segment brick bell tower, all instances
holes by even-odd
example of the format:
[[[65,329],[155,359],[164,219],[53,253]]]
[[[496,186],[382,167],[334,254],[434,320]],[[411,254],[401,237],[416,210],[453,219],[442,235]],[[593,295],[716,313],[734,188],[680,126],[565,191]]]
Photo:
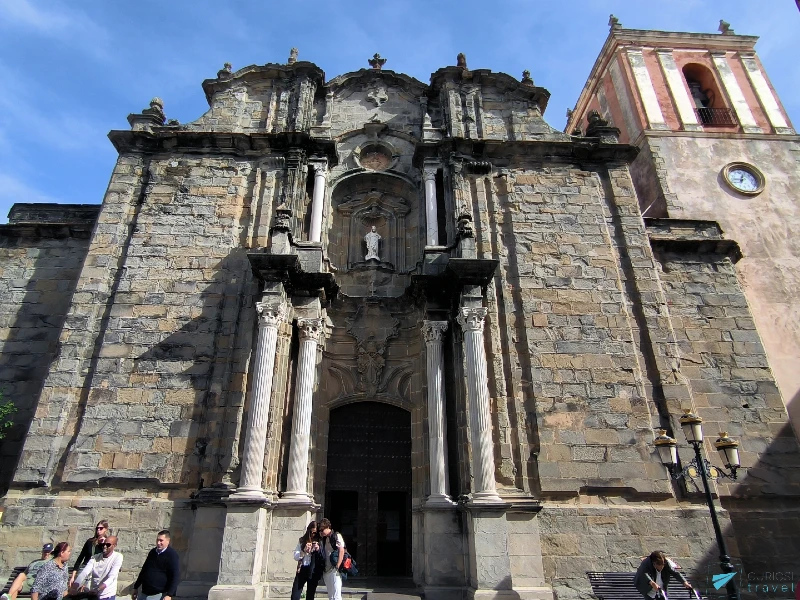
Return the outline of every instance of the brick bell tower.
[[[796,434],[800,431],[800,328],[800,249],[794,234],[800,224],[800,140],[755,51],[757,36],[735,34],[729,23],[721,20],[718,34],[671,32],[625,29],[613,15],[609,19],[610,32],[573,110],[568,111],[567,133],[585,131],[593,110],[620,129],[620,142],[638,145],[640,153],[630,168],[643,217],[657,219],[718,222],[727,238],[737,241],[744,255],[736,268],[758,328],[748,338],[719,340],[720,344],[763,344]],[[735,315],[716,315],[709,306],[708,319],[731,318]]]

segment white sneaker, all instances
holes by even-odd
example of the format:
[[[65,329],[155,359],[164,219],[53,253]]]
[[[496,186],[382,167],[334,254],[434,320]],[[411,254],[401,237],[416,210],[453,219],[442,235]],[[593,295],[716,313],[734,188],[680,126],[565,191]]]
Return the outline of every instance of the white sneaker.
[[[0,595],[0,600],[10,600],[10,598],[8,594],[6,593],[2,593],[4,594]]]

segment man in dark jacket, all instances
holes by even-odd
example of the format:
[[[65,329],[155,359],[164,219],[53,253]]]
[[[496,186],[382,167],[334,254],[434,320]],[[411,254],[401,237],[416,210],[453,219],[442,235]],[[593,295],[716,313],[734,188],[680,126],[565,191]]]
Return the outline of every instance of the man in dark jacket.
[[[692,588],[683,575],[674,569],[663,551],[654,551],[646,558],[641,563],[634,578],[633,583],[636,588],[643,596],[645,600],[649,600],[658,596],[658,590],[666,591],[669,583],[672,578],[678,579],[688,589]]]
[[[169,547],[170,539],[170,534],[168,530],[162,530],[157,534],[156,547],[149,552],[138,577],[133,585],[131,596],[133,600],[173,600],[179,580],[179,559],[176,551]],[[137,591],[141,585],[141,592]]]

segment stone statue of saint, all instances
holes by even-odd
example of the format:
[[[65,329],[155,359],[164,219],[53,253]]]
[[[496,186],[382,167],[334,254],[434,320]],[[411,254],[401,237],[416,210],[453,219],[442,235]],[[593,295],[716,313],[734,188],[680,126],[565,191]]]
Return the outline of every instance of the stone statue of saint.
[[[377,233],[375,226],[372,226],[371,231],[366,234],[364,239],[366,243],[367,252],[365,258],[367,261],[371,259],[380,260],[379,254],[379,242],[381,238],[380,234]]]

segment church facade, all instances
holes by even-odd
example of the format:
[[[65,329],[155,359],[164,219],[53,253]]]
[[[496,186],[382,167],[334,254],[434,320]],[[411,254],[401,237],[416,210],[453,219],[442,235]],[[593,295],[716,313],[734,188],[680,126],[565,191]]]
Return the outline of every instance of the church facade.
[[[181,597],[257,599],[287,596],[296,568],[290,554],[310,519],[328,516],[344,537],[369,589],[406,585],[432,599],[589,597],[585,571],[631,571],[651,549],[664,549],[700,587],[719,569],[708,509],[696,484],[671,478],[652,444],[661,429],[680,440],[679,418],[687,409],[706,420],[708,460],[719,465],[712,441],[723,430],[739,440],[743,466],[736,481],[716,479],[721,523],[736,560],[751,573],[788,571],[799,542],[800,450],[787,415],[785,388],[769,344],[791,359],[800,355],[759,309],[797,311],[789,276],[778,294],[741,273],[742,262],[754,273],[794,272],[798,265],[788,238],[774,233],[769,245],[784,249],[780,266],[755,256],[772,220],[797,210],[798,139],[752,52],[755,39],[730,32],[709,36],[625,30],[612,21],[612,31],[564,134],[544,121],[549,94],[525,72],[521,78],[469,67],[465,56],[432,74],[429,85],[390,70],[377,53],[366,68],[327,80],[321,70],[292,51],[286,63],[224,69],[202,84],[211,109],[191,124],[167,120],[161,100],[128,117],[132,129],[108,134],[120,155],[101,206],[16,205],[2,231],[2,392],[19,406],[15,427],[3,446],[0,560],[6,569],[21,563],[45,540],[82,541],[101,517],[109,520],[126,558],[121,584],[131,583],[158,529],[169,528],[182,558]],[[693,194],[698,154],[689,145],[724,154],[724,173]],[[763,225],[735,228],[735,215],[758,212]],[[727,194],[730,211],[707,207]],[[785,161],[752,164],[773,152]]]

